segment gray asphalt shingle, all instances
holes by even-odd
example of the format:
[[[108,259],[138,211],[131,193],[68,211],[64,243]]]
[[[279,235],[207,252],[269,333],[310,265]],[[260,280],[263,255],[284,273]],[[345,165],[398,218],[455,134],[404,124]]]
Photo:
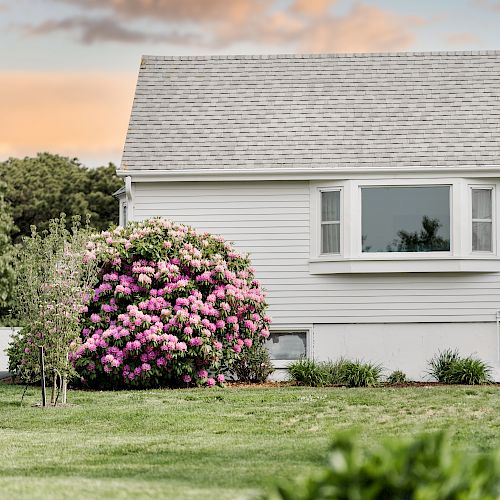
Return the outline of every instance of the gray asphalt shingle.
[[[389,167],[475,165],[500,165],[500,51],[424,53],[182,57],[145,56],[142,60],[121,167],[130,170],[150,169],[154,170],[283,168]]]

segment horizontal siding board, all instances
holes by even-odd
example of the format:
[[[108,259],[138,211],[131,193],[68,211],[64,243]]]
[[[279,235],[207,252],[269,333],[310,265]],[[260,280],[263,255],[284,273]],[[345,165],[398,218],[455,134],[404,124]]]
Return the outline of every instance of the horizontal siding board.
[[[149,183],[134,184],[134,215],[138,220],[162,215],[191,225],[197,229],[223,235],[227,240],[232,241],[241,253],[249,252],[257,277],[267,291],[271,314],[275,323],[365,323],[494,321],[496,309],[500,309],[500,274],[428,273],[403,274],[329,275],[310,275],[309,270],[309,186],[307,182],[274,182]]]

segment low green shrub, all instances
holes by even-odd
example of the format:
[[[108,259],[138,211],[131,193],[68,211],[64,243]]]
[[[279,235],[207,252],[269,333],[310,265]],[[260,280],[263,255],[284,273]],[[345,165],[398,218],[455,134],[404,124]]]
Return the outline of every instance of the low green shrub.
[[[449,377],[451,366],[459,360],[460,358],[459,354],[457,350],[446,349],[445,351],[440,351],[428,362],[429,366],[428,374],[432,377],[439,382],[445,383],[449,383]]]
[[[328,459],[328,465],[320,472],[301,479],[282,484],[264,498],[268,500],[364,500],[387,499],[404,500],[408,499],[431,500],[457,500],[474,499],[489,500],[498,499],[500,494],[500,457],[498,452],[486,454],[468,453],[452,448],[449,438],[443,432],[415,437],[411,440],[392,440],[379,445],[372,451],[366,451],[348,435],[340,435],[333,443]]]
[[[341,383],[350,387],[368,387],[377,385],[380,381],[382,371],[382,367],[379,365],[371,363],[364,363],[360,361],[351,361],[346,363],[343,368],[342,381]]]
[[[235,375],[237,380],[241,382],[254,383],[260,383],[265,382],[267,378],[274,370],[268,349],[261,343],[255,343],[238,359],[234,361],[231,367],[231,374]]]
[[[335,361],[327,361],[322,364],[322,367],[325,373],[328,385],[344,385],[345,376],[349,365],[350,361],[342,357]]]
[[[387,378],[387,382],[390,384],[402,384],[407,382],[408,380],[406,375],[403,371],[399,370],[394,370]]]
[[[450,383],[459,384],[474,385],[492,383],[491,372],[491,367],[481,360],[470,356],[459,360],[451,365],[450,369],[449,378]]]
[[[489,383],[492,381],[491,376],[491,368],[488,364],[481,360],[472,356],[465,357],[461,357],[457,350],[448,349],[440,352],[429,361],[429,367],[428,374],[440,383],[475,385]]]
[[[314,387],[322,386],[330,384],[327,372],[324,367],[324,364],[311,359],[303,358],[291,363],[288,367],[288,371],[291,379],[299,384]]]
[[[291,379],[299,384],[313,387],[320,386],[343,385],[350,387],[365,387],[377,385],[380,380],[382,369],[380,365],[347,360],[342,358],[336,361],[319,362],[314,360],[304,358],[292,363],[288,368]]]

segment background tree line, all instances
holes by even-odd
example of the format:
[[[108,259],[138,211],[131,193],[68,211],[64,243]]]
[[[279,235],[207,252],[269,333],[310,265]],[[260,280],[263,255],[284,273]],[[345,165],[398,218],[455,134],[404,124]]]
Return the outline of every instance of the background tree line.
[[[118,222],[118,201],[111,195],[124,184],[116,175],[114,164],[95,168],[86,168],[78,160],[47,153],[41,153],[34,157],[27,157],[22,159],[12,158],[0,163],[0,322],[9,312],[10,294],[15,277],[15,247],[22,241],[22,237],[31,235],[31,225],[36,225],[39,233],[48,228],[49,221],[65,213],[69,225],[73,215],[80,215],[83,221],[89,213],[91,226],[97,230],[101,231]]]

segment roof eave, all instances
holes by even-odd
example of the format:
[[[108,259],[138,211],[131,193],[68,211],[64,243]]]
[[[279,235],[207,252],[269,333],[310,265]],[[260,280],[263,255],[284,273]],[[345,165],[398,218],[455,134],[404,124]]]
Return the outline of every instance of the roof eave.
[[[342,178],[358,178],[368,175],[394,176],[394,174],[407,176],[412,175],[431,177],[453,176],[468,177],[500,177],[500,164],[469,165],[437,166],[381,167],[373,166],[354,166],[327,168],[316,167],[302,168],[289,168],[285,167],[236,169],[232,168],[214,169],[185,168],[181,170],[169,169],[131,169],[123,168],[117,169],[117,175],[121,177],[132,177],[135,182],[162,181],[176,182],[189,181],[232,181],[237,180],[241,181],[262,180],[316,180]]]

